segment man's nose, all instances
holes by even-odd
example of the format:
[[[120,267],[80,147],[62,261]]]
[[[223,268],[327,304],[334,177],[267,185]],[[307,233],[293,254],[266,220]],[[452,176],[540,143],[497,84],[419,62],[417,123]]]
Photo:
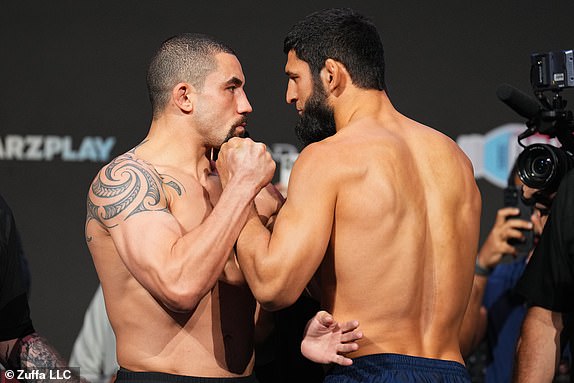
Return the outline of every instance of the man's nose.
[[[525,199],[531,199],[533,196],[538,190],[539,189],[534,189],[529,187],[526,185],[522,185],[522,194]]]
[[[294,86],[289,82],[287,87],[286,96],[286,102],[289,104],[293,103],[297,101],[297,94]]]
[[[238,113],[241,114],[247,114],[252,112],[253,110],[251,105],[246,95],[244,94],[238,102]]]

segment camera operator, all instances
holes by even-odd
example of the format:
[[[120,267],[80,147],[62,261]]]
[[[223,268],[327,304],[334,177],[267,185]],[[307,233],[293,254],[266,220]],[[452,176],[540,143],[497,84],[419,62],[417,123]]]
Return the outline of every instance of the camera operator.
[[[520,188],[522,184],[518,177],[516,163],[508,177],[508,186],[505,190],[505,207],[498,210],[494,224],[478,253],[471,295],[460,332],[460,343],[463,356],[468,358],[476,351],[485,353],[484,364],[484,371],[480,371],[480,376],[486,383],[507,382],[511,381],[516,344],[520,331],[520,327],[526,313],[523,299],[515,293],[514,288],[524,269],[530,255],[534,242],[533,238],[541,233],[544,219],[537,210],[523,204],[520,198]]]
[[[514,382],[552,382],[561,352],[561,335],[565,325],[564,314],[570,313],[574,308],[574,171],[570,170],[563,179],[556,193],[544,194],[543,191],[524,186],[523,191],[524,198],[533,200],[540,199],[553,200],[549,217],[533,256],[517,286],[517,291],[525,297],[530,305],[523,323],[517,349],[514,376]],[[572,339],[572,325],[564,335]],[[544,209],[549,207],[536,202],[538,206]]]
[[[574,118],[572,112],[565,109],[566,103],[561,96],[562,89],[574,87],[574,50],[531,54],[531,82],[537,99],[533,99],[509,86],[499,88],[498,97],[521,115],[528,118],[527,130],[518,136],[518,141],[537,133],[558,139],[562,147],[544,144],[536,144],[526,147],[517,160],[519,177],[523,184],[523,198],[543,213],[550,213],[537,246],[516,288],[517,293],[525,297],[529,307],[524,320],[518,342],[514,372],[514,382],[552,382],[561,353],[561,337],[565,324],[564,317],[574,309],[574,194],[574,136]],[[553,92],[551,100],[544,95],[545,90]]]

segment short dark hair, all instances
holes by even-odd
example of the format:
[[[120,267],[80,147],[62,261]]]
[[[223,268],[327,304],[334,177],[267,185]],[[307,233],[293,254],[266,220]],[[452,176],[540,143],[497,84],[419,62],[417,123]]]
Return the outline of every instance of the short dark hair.
[[[165,107],[169,99],[172,88],[179,82],[188,82],[198,89],[202,88],[207,75],[216,69],[217,63],[214,57],[216,53],[227,53],[236,55],[230,47],[211,36],[197,33],[184,33],[165,40],[152,58],[147,73],[147,87],[155,118]]]
[[[372,21],[352,9],[346,8],[333,8],[312,13],[293,26],[284,40],[284,51],[287,55],[292,49],[298,58],[308,63],[315,78],[317,78],[327,59],[331,58],[343,64],[349,73],[353,84],[361,88],[382,90],[386,89],[384,77],[385,66],[383,45],[376,27]]]

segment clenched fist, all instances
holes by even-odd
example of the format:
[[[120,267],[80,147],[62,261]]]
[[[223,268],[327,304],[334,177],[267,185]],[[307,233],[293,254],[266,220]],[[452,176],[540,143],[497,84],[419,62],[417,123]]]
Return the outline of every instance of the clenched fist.
[[[255,186],[258,191],[272,181],[276,165],[270,154],[266,149],[266,145],[262,143],[257,143],[248,138],[242,138],[234,137],[221,146],[216,164],[223,188],[233,179],[242,184],[247,184]]]

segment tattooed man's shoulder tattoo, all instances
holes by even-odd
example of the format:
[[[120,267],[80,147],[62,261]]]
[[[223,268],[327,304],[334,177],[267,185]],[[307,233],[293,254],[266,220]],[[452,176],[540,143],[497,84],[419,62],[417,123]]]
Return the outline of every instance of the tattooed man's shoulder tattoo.
[[[149,211],[168,211],[167,201],[162,190],[162,178],[152,165],[134,156],[132,151],[116,158],[100,171],[91,185],[87,200],[87,222],[93,219],[106,227],[110,228],[138,213]]]
[[[166,174],[161,174],[161,177],[164,185],[173,189],[177,194],[180,198],[185,191],[185,187],[178,180],[171,176]]]

